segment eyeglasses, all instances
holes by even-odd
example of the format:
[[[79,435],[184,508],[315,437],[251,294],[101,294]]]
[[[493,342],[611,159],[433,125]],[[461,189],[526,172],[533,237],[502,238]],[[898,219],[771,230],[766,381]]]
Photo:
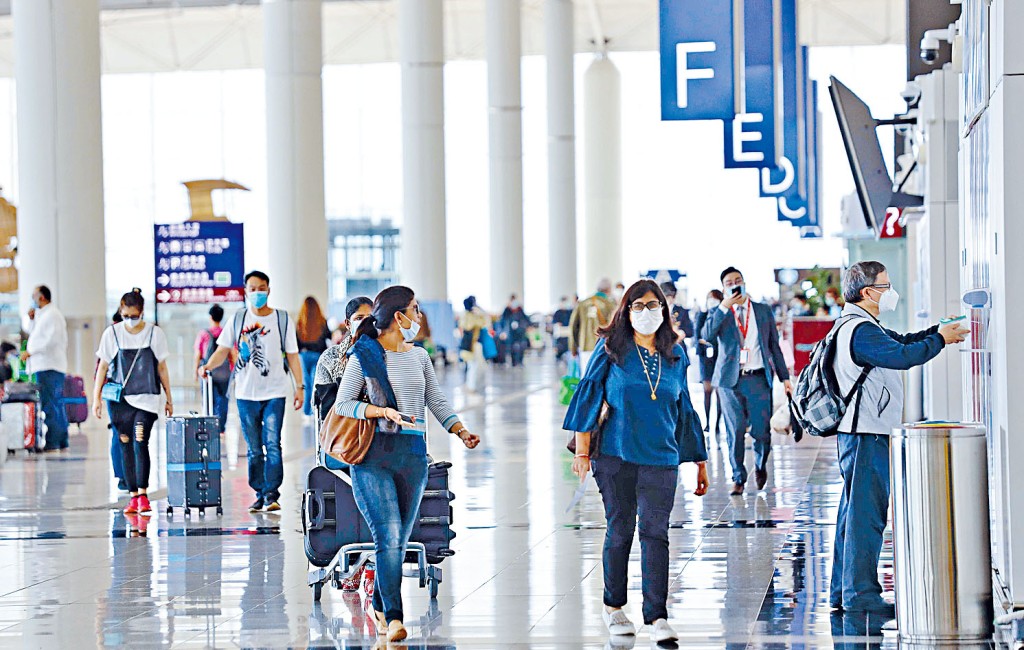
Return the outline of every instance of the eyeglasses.
[[[416,304],[411,307],[406,309],[405,311],[407,311],[410,309],[414,310],[415,314],[420,315],[421,315],[421,311],[419,306],[420,305]]]
[[[883,284],[876,284],[868,285],[873,288],[882,289],[886,290],[891,289],[892,286],[891,283],[887,283]]]
[[[645,309],[652,311],[661,309],[662,305],[660,301],[655,300],[646,303],[638,302],[640,301],[635,302],[630,305],[630,310],[635,313],[639,313]]]

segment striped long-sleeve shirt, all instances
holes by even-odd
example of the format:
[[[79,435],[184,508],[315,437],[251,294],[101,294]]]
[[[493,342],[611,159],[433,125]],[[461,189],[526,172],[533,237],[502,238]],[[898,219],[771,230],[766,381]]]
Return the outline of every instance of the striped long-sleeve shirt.
[[[386,352],[386,361],[388,378],[396,397],[399,413],[417,418],[414,426],[403,425],[404,430],[426,430],[426,408],[428,408],[447,431],[460,421],[438,385],[434,369],[428,354],[423,348],[415,347],[407,352]],[[358,358],[354,355],[349,358],[340,383],[335,409],[339,415],[366,420],[367,403],[360,401],[365,385],[365,378]]]

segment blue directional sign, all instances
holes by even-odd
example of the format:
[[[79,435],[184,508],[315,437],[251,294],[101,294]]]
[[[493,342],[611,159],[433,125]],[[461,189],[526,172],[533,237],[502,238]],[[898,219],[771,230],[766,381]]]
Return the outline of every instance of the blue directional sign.
[[[778,68],[781,72],[782,106],[782,149],[778,166],[761,169],[760,196],[765,197],[779,197],[779,221],[790,222],[807,217],[806,192],[800,193],[801,182],[798,176],[798,167],[801,163],[804,124],[803,119],[804,110],[803,101],[805,86],[803,82],[804,65],[802,56],[807,53],[797,45],[797,11],[796,0],[781,0],[781,60]]]
[[[209,222],[192,221],[175,224],[159,224],[154,227],[156,295],[158,303],[193,303],[232,302],[244,300],[244,244],[243,225],[226,222]]]
[[[797,222],[801,230],[801,236],[807,238],[819,238],[823,236],[823,231],[821,226],[822,184],[820,146],[820,117],[818,105],[818,81],[811,81],[807,93],[807,117],[806,121],[807,131],[806,140],[807,144],[806,159],[807,163],[808,211],[807,223]]]
[[[660,47],[662,120],[704,120],[713,119],[732,120],[736,110],[733,0],[660,0]]]
[[[777,58],[776,5],[781,0],[743,0],[743,36],[741,41],[744,61],[743,70],[744,75],[742,110],[729,122],[725,123],[725,165],[726,169],[775,167],[777,163],[778,92],[775,64]]]

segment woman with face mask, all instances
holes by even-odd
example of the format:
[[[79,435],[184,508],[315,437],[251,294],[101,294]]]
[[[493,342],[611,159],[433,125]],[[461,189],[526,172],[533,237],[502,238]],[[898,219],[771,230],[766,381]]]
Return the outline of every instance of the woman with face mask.
[[[103,402],[107,401],[114,433],[120,445],[124,476],[131,498],[124,510],[125,515],[148,514],[152,508],[147,496],[151,463],[148,444],[153,428],[161,411],[169,417],[173,414],[167,359],[169,350],[166,337],[162,329],[143,320],[144,301],[140,288],[122,295],[120,303],[121,322],[108,327],[103,333],[97,355],[100,360],[94,383],[93,408],[96,418],[102,418]],[[111,388],[104,394],[104,386],[108,382],[121,389]]]
[[[370,448],[363,461],[350,467],[355,502],[371,530],[375,547],[376,573],[372,604],[378,635],[392,642],[406,639],[401,592],[402,566],[406,546],[417,518],[419,506],[427,479],[426,413],[427,407],[447,431],[456,436],[471,450],[479,444],[479,437],[469,431],[452,409],[439,387],[429,355],[424,349],[412,344],[419,332],[419,306],[412,290],[401,285],[384,289],[375,299],[372,310],[356,330],[354,344],[339,387],[335,409],[343,417],[376,420],[376,431]]]
[[[697,346],[700,376],[704,391],[704,400],[705,422],[704,432],[710,432],[710,416],[712,397],[715,393],[712,383],[713,376],[717,360],[718,353],[715,343],[700,338]],[[720,290],[714,289],[708,293],[706,301],[706,309],[699,312],[696,317],[695,331],[700,333],[707,320],[709,313],[718,308],[725,297]],[[715,436],[719,435],[722,413],[719,405],[717,412],[715,426]]]
[[[562,428],[575,432],[576,452],[572,470],[583,479],[592,469],[603,500],[607,525],[603,551],[604,589],[602,616],[611,636],[633,636],[637,630],[622,608],[626,605],[629,559],[638,513],[640,542],[644,624],[651,626],[651,640],[658,643],[678,638],[668,622],[667,601],[669,578],[669,518],[675,498],[680,463],[697,462],[697,496],[707,492],[706,449],[699,419],[691,403],[687,387],[684,350],[678,343],[664,294],[656,283],[644,278],[628,289],[610,324],[599,331],[600,340],[569,408]],[[591,444],[596,431],[601,436],[597,444]]]

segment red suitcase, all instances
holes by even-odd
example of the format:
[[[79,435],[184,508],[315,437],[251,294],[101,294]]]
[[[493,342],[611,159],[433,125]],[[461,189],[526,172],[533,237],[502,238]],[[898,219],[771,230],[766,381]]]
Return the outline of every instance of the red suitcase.
[[[63,400],[66,413],[69,424],[76,424],[80,425],[88,420],[89,414],[89,408],[88,401],[86,397],[84,378],[72,375],[66,375],[64,385]]]

